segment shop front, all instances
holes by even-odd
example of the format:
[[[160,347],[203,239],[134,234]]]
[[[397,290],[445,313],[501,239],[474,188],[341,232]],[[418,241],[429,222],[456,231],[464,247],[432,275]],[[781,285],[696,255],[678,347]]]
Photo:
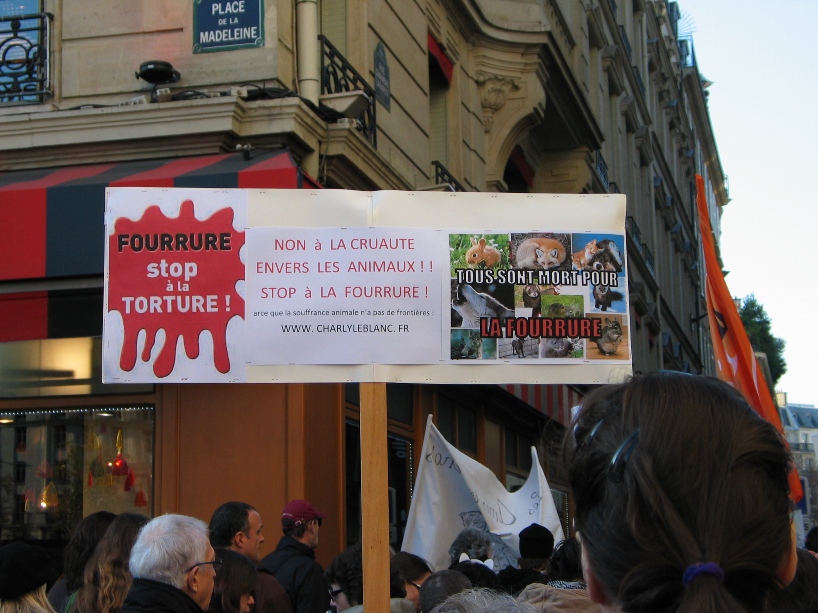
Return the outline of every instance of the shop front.
[[[78,519],[94,511],[135,512],[151,516],[169,512],[187,513],[207,521],[215,508],[226,500],[244,500],[257,507],[266,525],[268,552],[278,539],[277,520],[286,501],[305,497],[330,516],[323,526],[319,560],[323,564],[361,535],[360,407],[357,384],[209,384],[105,385],[101,380],[104,217],[104,195],[106,186],[316,188],[315,182],[301,172],[285,149],[260,152],[26,171],[0,175],[0,427],[0,540],[39,540],[58,553]],[[387,388],[390,543],[399,548],[405,526],[427,417],[432,414],[439,430],[460,449],[489,467],[510,490],[520,485],[530,469],[529,446],[536,445],[562,516],[567,516],[568,498],[557,458],[561,432],[579,392],[567,386],[429,385],[389,384]]]

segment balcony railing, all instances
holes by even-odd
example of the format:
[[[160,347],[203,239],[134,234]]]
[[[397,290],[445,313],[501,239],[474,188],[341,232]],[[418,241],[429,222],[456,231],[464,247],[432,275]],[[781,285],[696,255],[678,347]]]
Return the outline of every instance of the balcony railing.
[[[654,258],[652,253],[648,247],[643,243],[642,246],[642,250],[646,266],[647,266],[654,278],[656,277]]]
[[[799,442],[795,443],[791,443],[789,444],[792,451],[807,451],[811,452],[814,451],[814,445],[811,443],[804,443]]]
[[[633,73],[643,98],[646,98],[646,91],[643,79],[642,78],[641,73],[638,67],[634,65],[632,67]]]
[[[40,103],[49,93],[49,28],[52,17],[51,13],[40,13],[15,16],[0,17],[0,104],[17,103]]]
[[[681,60],[682,67],[696,67],[697,65],[695,54],[695,51],[692,38],[683,38],[677,41]]]
[[[632,57],[632,48],[625,30],[624,26],[619,25],[619,29],[621,36],[623,40],[625,50],[629,59],[633,58]]]
[[[325,36],[319,35],[322,47],[322,94],[329,94],[359,90],[364,92],[369,98],[369,106],[357,117],[358,128],[372,145],[377,149],[376,99],[374,90],[337,49],[331,43]]]
[[[626,229],[630,234],[635,244],[641,248],[642,244],[641,237],[641,233],[640,229],[632,216],[626,216]]]
[[[608,170],[607,165],[602,154],[598,149],[595,153],[595,170],[605,189],[608,191],[609,187]]]
[[[435,172],[435,185],[446,184],[450,185],[455,191],[463,192],[467,191],[448,170],[443,164],[436,160],[432,162]]]

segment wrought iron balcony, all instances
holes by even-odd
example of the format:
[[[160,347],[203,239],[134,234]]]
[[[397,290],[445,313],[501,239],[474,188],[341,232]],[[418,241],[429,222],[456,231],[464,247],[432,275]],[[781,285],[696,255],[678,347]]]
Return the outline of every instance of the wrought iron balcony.
[[[319,35],[322,47],[322,71],[321,94],[331,94],[359,90],[364,92],[369,98],[369,105],[357,118],[358,128],[372,145],[377,149],[376,99],[374,90],[346,59],[331,43],[325,36]]]
[[[607,165],[602,154],[598,149],[595,153],[595,169],[597,174],[605,189],[608,191],[609,187],[608,170]]]
[[[626,228],[632,239],[637,246],[641,248],[642,244],[641,237],[641,233],[640,229],[632,216],[626,216]]]
[[[643,99],[646,98],[646,91],[643,79],[642,78],[641,73],[638,67],[634,65],[632,67],[633,73],[639,87],[641,93],[643,97]]]
[[[678,40],[678,45],[682,67],[696,67],[697,65],[695,54],[695,51],[692,38],[683,38]]]
[[[654,257],[652,253],[648,247],[643,243],[642,246],[642,250],[645,263],[654,278],[656,278],[655,265],[654,261]]]
[[[51,94],[49,87],[49,35],[50,23],[53,16],[49,13],[39,13],[14,16],[0,17],[0,104],[41,103],[46,95]]]
[[[632,48],[625,30],[624,26],[619,25],[620,34],[623,40],[625,50],[629,59],[633,58],[632,57]]]
[[[455,191],[463,192],[467,191],[448,170],[443,164],[436,160],[432,162],[435,172],[435,185],[446,184],[450,185]]]

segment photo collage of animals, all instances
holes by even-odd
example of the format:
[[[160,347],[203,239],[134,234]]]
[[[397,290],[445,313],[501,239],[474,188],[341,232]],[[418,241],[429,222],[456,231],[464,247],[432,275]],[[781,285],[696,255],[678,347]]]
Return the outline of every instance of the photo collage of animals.
[[[484,234],[449,234],[451,292],[450,359],[457,360],[523,361],[538,363],[576,363],[630,359],[628,304],[623,235],[601,233],[512,232]],[[576,331],[579,324],[593,325],[599,336],[592,338],[587,335],[555,337],[506,334],[507,318],[547,318],[562,321],[578,319],[570,329]],[[501,338],[481,331],[481,318],[499,319],[504,331]]]

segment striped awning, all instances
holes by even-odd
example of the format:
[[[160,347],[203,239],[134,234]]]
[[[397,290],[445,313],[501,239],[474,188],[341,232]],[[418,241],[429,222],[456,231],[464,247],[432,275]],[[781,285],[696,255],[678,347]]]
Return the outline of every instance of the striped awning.
[[[0,281],[5,280],[83,276],[103,274],[105,187],[283,188],[319,187],[299,170],[287,150],[279,149],[271,152],[253,152],[248,160],[240,153],[182,158],[19,171],[0,174]]]
[[[103,276],[105,230],[104,225],[105,191],[108,187],[276,188],[321,188],[319,184],[302,172],[286,149],[190,157],[41,169],[0,173],[0,282],[60,281]],[[54,289],[9,293],[0,293],[0,342],[73,336],[91,336],[101,327],[102,315],[101,282],[96,289]]]
[[[522,384],[508,384],[503,386],[507,391],[524,402],[547,416],[551,419],[565,426],[571,424],[571,409],[582,401],[583,395],[569,385],[560,384],[544,385]]]

